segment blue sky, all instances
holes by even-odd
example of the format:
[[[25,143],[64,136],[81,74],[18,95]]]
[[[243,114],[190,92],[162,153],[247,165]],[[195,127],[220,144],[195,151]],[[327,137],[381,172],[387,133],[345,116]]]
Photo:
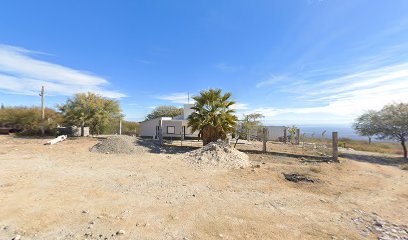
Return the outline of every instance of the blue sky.
[[[300,0],[278,1],[263,0],[239,1],[79,1],[27,1],[12,0],[0,2],[0,103],[7,105],[39,105],[38,91],[43,84],[46,88],[46,105],[52,108],[77,92],[91,91],[119,100],[128,120],[140,121],[157,105],[171,105],[180,106],[187,101],[187,93],[198,94],[201,89],[218,88],[232,92],[237,103],[235,107],[239,115],[254,112],[264,113],[266,124],[349,124],[360,113],[369,109],[379,109],[385,104],[408,100],[408,1],[386,1]]]

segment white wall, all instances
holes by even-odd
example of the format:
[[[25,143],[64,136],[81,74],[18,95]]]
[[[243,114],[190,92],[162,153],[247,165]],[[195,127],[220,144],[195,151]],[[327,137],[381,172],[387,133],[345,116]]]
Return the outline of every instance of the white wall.
[[[162,121],[162,129],[163,137],[181,137],[182,131],[182,121],[178,120],[164,120],[166,121]],[[167,127],[169,126],[174,126],[175,128],[175,133],[173,134],[168,134],[167,131]]]
[[[159,126],[161,118],[157,118],[155,119],[154,119],[146,121],[140,123],[140,136],[145,137],[155,137],[156,133],[156,126]]]
[[[187,120],[188,116],[192,113],[194,112],[194,110],[190,108],[194,106],[194,104],[184,104],[183,110],[184,120]]]
[[[281,137],[284,137],[284,132],[286,128],[285,126],[264,126],[267,128],[268,132],[268,140],[277,140]]]

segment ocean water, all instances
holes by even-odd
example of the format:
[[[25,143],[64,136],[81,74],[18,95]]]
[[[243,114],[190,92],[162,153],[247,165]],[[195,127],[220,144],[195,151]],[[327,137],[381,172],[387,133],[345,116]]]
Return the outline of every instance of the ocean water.
[[[319,138],[322,136],[322,132],[326,130],[325,137],[326,138],[331,138],[332,131],[333,132],[338,132],[339,139],[340,138],[350,138],[356,140],[368,140],[368,138],[363,136],[358,135],[352,128],[351,126],[341,125],[336,126],[336,125],[315,126],[307,125],[299,125],[300,130],[301,134],[305,133],[307,137],[311,137],[314,133],[314,137]]]

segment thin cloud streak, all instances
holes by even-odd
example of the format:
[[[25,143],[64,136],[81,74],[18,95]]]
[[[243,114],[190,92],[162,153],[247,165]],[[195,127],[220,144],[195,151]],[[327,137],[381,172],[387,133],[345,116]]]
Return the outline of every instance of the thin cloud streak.
[[[162,100],[170,101],[170,102],[174,103],[183,104],[187,104],[189,101],[189,97],[188,93],[174,93],[167,95],[155,96],[155,98]],[[192,103],[192,100],[190,99],[190,103]],[[190,95],[190,98],[191,98],[192,95]]]
[[[310,80],[303,80],[292,82],[279,90],[294,96],[294,99],[300,102],[304,105],[311,105],[311,107],[285,108],[262,107],[254,109],[250,112],[258,112],[264,114],[267,118],[271,119],[282,114],[315,114],[322,113],[342,117],[350,122],[357,116],[363,112],[370,109],[379,110],[385,105],[395,102],[408,102],[408,62],[400,63],[371,69],[318,82],[313,82]],[[295,95],[301,92],[301,98]]]
[[[42,85],[46,87],[47,95],[61,95],[68,96],[80,92],[88,91],[97,93],[110,98],[119,98],[127,96],[117,91],[106,90],[104,86],[110,84],[107,80],[94,74],[81,71],[40,60],[34,59],[31,55],[35,54],[36,52],[21,48],[5,45],[0,45],[0,91],[7,93],[27,95],[36,95],[39,89]]]
[[[214,66],[216,67],[216,68],[225,72],[234,72],[238,70],[239,68],[235,66],[230,65],[225,63],[220,63]]]

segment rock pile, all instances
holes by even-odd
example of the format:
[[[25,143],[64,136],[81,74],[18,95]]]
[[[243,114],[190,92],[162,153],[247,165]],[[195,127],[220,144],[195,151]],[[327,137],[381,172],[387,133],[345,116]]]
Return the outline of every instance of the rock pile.
[[[142,151],[146,151],[146,147],[136,145],[136,138],[128,136],[120,135],[122,136],[112,136],[105,139],[91,148],[90,152],[96,152],[108,154],[131,154],[138,153]]]
[[[368,213],[361,210],[355,209],[354,211],[360,216],[358,216],[351,219],[355,224],[357,228],[361,229],[361,235],[365,238],[371,237],[374,235],[377,239],[382,240],[400,239],[403,240],[408,239],[408,226],[404,225],[399,225],[391,223],[388,221],[381,218],[375,213]]]
[[[221,168],[234,169],[246,167],[250,166],[249,158],[246,154],[239,151],[232,147],[228,144],[224,142],[211,142],[202,148],[184,154],[186,155],[185,159],[189,162],[195,165],[202,166],[218,167]]]

